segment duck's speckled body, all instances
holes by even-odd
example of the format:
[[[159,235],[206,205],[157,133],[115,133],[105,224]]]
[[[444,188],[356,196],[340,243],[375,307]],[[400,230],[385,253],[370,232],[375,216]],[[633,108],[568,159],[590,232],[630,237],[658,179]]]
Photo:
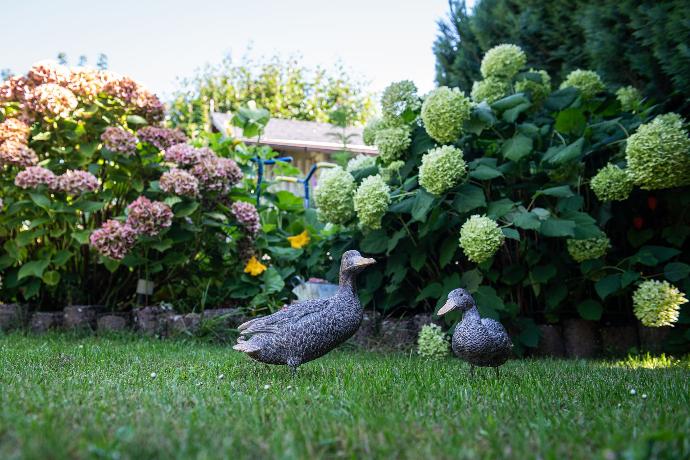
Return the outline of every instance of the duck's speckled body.
[[[362,320],[363,311],[356,292],[356,277],[358,273],[376,261],[364,258],[356,251],[348,251],[343,254],[341,264],[339,288],[335,296],[324,299],[316,299],[294,303],[271,315],[251,320],[239,326],[240,336],[234,349],[245,353],[255,360],[266,363],[287,365],[294,370],[300,365],[324,355],[351,337],[358,329]]]
[[[449,294],[448,300],[438,313],[440,316],[458,307],[463,313],[462,321],[457,325],[452,338],[452,349],[457,356],[474,366],[491,367],[498,369],[512,354],[512,343],[505,329],[500,322],[487,318],[480,318],[475,302],[471,295],[463,289],[456,289]]]

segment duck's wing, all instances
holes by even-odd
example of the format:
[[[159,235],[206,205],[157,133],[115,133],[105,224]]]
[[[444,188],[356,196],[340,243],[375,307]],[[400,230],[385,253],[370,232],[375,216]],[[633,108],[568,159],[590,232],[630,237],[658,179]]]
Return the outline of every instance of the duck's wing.
[[[493,319],[489,318],[482,318],[481,321],[489,336],[496,342],[507,348],[512,348],[512,343],[507,332],[504,327],[501,323]]]
[[[331,299],[313,299],[292,304],[285,307],[277,312],[267,316],[256,318],[241,324],[238,328],[242,336],[263,333],[270,334],[274,334],[280,331],[285,324],[293,324],[321,311],[329,305]]]

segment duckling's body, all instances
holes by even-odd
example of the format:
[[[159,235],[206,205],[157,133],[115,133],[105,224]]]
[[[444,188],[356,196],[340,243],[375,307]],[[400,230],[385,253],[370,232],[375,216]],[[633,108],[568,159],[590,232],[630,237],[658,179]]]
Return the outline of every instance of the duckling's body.
[[[365,259],[356,251],[347,251],[342,257],[339,289],[334,297],[323,299],[317,299],[294,303],[271,315],[249,321],[239,326],[240,336],[234,349],[244,352],[255,360],[269,364],[279,364],[288,365],[293,370],[304,363],[321,357],[354,335],[362,321],[363,311],[357,295],[355,279],[358,273],[365,267],[374,263],[374,259]]]
[[[512,354],[512,343],[505,329],[500,322],[487,318],[481,318],[473,298],[465,289],[456,289],[449,294],[447,304],[437,313],[441,315],[456,308],[460,308],[464,315],[456,328],[452,338],[452,349],[457,356],[474,366],[490,367],[499,368]]]

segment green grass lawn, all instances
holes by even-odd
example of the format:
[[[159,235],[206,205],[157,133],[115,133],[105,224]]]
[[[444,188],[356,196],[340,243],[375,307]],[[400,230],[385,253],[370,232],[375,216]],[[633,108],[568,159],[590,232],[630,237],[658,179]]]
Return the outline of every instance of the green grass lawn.
[[[431,363],[412,355],[382,355],[343,350],[301,367],[294,379],[285,367],[271,367],[253,362],[228,347],[181,340],[161,341],[131,337],[26,336],[16,334],[0,337],[0,458],[378,458],[655,458],[688,458],[690,454],[690,361],[653,358],[595,362],[577,361],[528,360],[507,362],[498,381],[491,369],[482,369],[470,380],[468,366],[453,358]]]

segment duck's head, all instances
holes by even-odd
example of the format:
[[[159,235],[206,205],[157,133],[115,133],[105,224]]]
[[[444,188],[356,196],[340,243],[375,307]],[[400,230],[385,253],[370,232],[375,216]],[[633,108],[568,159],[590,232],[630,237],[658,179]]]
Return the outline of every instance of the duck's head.
[[[467,290],[459,288],[452,291],[448,294],[447,300],[443,307],[436,313],[439,316],[443,315],[453,310],[458,309],[463,312],[464,312],[472,308],[475,304],[474,300]]]
[[[367,267],[376,263],[376,261],[372,258],[368,258],[362,257],[358,251],[354,250],[349,250],[344,253],[341,260],[341,267],[340,271],[341,275],[347,274],[351,276],[357,274]]]

